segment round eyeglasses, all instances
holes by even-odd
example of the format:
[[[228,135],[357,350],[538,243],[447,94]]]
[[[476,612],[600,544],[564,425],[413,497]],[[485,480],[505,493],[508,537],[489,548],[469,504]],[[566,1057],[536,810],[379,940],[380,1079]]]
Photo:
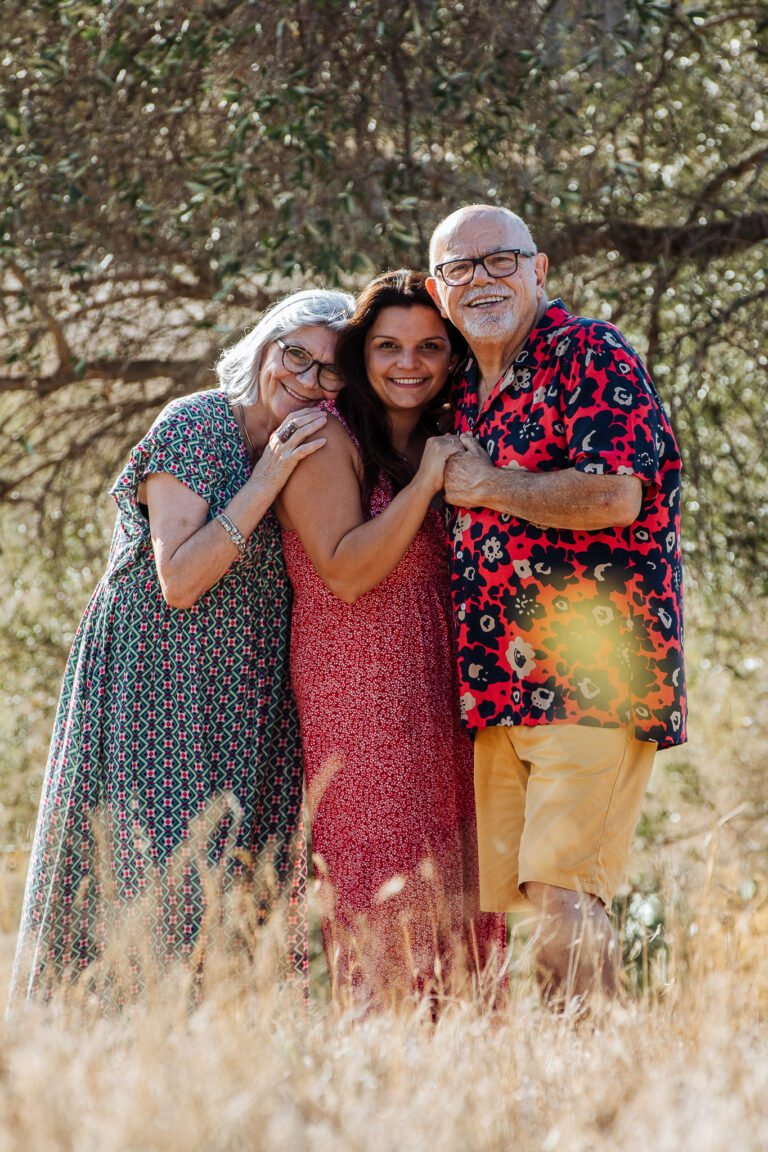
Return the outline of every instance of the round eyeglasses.
[[[303,375],[316,365],[318,369],[317,378],[318,385],[325,390],[331,392],[339,391],[343,386],[343,380],[340,372],[334,364],[322,362],[313,358],[308,350],[299,345],[291,345],[276,337],[275,342],[281,349],[282,363],[287,370],[297,375]]]
[[[435,266],[435,274],[440,276],[448,286],[459,286],[469,283],[473,279],[477,265],[482,265],[487,275],[493,278],[501,278],[513,275],[518,271],[519,258],[535,257],[535,252],[528,250],[511,249],[488,253],[476,258],[470,257],[454,259]]]

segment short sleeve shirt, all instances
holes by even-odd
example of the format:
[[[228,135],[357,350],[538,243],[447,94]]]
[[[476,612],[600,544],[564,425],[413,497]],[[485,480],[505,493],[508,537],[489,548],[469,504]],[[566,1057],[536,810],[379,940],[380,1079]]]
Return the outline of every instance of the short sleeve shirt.
[[[680,520],[680,458],[672,430],[650,378],[635,351],[611,324],[570,314],[559,300],[551,303],[519,354],[478,412],[478,369],[470,357],[456,392],[456,431],[472,433],[499,468],[544,472],[573,468],[584,473],[636,475],[643,484],[640,515],[630,526],[591,531],[554,529],[488,509],[448,507],[448,526],[452,552],[452,590],[458,627],[462,715],[470,732],[492,725],[572,723],[604,727],[631,726],[638,738],[666,748],[686,739],[686,709],[683,656]]]

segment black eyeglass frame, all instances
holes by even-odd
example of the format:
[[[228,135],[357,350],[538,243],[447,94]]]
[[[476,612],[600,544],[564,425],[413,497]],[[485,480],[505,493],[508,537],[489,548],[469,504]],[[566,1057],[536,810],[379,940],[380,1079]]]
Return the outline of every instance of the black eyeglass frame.
[[[329,392],[338,392],[343,388],[344,382],[335,364],[321,361],[311,358],[308,350],[299,345],[290,345],[280,338],[275,338],[275,342],[281,350],[281,360],[284,368],[296,375],[303,375],[316,365],[318,366],[317,382],[318,386]],[[287,353],[293,350],[299,351],[310,357],[309,363],[303,368],[299,370],[286,363],[285,357]],[[331,387],[321,381],[320,376],[324,370],[333,372],[338,381],[338,387]]]
[[[520,257],[529,258],[538,254],[534,251],[519,249],[509,249],[505,248],[484,253],[481,257],[462,257],[449,260],[435,266],[434,272],[450,287],[455,287],[470,283],[473,279],[478,265],[482,265],[487,275],[494,279],[502,278],[516,274],[518,270]],[[491,271],[484,262],[490,257],[503,254],[515,256],[515,266],[513,270],[497,274]],[[444,269],[452,264],[470,262],[472,266],[470,275],[456,283],[450,283],[445,274]]]

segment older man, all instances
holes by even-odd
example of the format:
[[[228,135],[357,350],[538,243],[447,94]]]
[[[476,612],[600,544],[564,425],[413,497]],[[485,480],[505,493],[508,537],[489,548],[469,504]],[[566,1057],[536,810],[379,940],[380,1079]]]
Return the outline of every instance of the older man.
[[[445,488],[453,551],[453,589],[458,626],[463,715],[475,738],[475,786],[478,818],[482,908],[492,911],[512,910],[524,894],[538,910],[537,973],[545,998],[556,1006],[599,989],[612,996],[618,988],[619,952],[607,915],[624,866],[656,750],[685,740],[679,520],[679,456],[671,429],[648,374],[632,348],[613,325],[569,314],[560,300],[549,303],[545,293],[547,262],[522,219],[506,209],[475,204],[443,219],[432,237],[430,291],[440,309],[465,335],[472,351],[456,395],[457,426],[465,451],[448,460]]]

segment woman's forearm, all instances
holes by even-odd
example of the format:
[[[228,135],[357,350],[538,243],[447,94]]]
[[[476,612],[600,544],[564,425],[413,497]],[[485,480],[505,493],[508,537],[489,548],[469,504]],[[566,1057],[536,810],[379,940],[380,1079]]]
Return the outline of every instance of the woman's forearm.
[[[328,445],[297,470],[278,500],[278,510],[286,527],[295,530],[307,555],[326,587],[340,599],[352,603],[387,577],[399,563],[421,527],[432,499],[442,489],[446,458],[463,449],[455,437],[433,437],[427,440],[416,475],[393,499],[380,515],[366,520],[362,499],[359,455],[348,434],[339,424],[330,421],[327,429]]]
[[[319,562],[314,562],[319,575],[328,588],[338,597],[348,603],[353,603],[361,596],[375,587],[392,572],[404,555],[421,527],[433,496],[432,491],[418,475],[399,492],[381,514],[351,529],[341,538],[331,554]]]
[[[174,547],[167,541],[153,535],[156,566],[164,598],[171,607],[188,609],[224,576],[239,556],[239,549],[225,529],[217,520],[208,520],[184,540]],[[247,541],[269,508],[274,498],[274,493],[253,478],[238,492],[223,510],[225,514]]]
[[[154,473],[146,478],[146,494],[157,571],[165,601],[175,608],[189,608],[228,572],[241,550],[221,522],[209,519],[209,504],[170,474]],[[325,413],[310,408],[292,413],[270,437],[249,478],[223,510],[239,534],[247,540],[264,516],[299,463],[324,445],[326,440],[318,435],[327,419]],[[279,434],[288,427],[288,435]]]

